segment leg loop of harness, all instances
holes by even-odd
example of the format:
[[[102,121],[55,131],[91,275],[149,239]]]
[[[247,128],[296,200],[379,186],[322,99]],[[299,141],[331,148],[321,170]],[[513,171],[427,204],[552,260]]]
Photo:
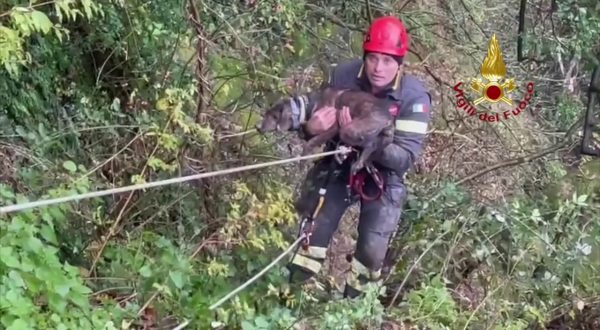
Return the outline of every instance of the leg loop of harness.
[[[347,189],[347,199],[352,200],[352,191],[356,192],[362,200],[371,201],[379,199],[383,193],[384,189],[384,178],[380,171],[372,165],[368,165],[356,173],[349,172],[349,181],[346,187]],[[369,175],[370,175],[376,185],[378,192],[373,196],[367,195],[364,191],[364,186]],[[335,158],[340,164],[344,161],[350,158],[350,167],[358,158],[359,151],[353,148],[352,158],[349,153],[345,155],[343,159]]]
[[[352,189],[358,193],[362,200],[369,201],[376,200],[380,198],[384,190],[384,180],[383,176],[376,168],[370,165],[364,169],[355,174],[350,174],[349,185]],[[371,176],[375,183],[377,187],[377,193],[373,196],[367,195],[364,191],[364,187],[366,180],[369,175]]]

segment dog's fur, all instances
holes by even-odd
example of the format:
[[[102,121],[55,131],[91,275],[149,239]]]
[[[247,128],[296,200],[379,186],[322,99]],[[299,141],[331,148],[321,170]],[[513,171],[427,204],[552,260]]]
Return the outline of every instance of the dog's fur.
[[[316,101],[312,109],[306,110],[313,113],[326,106],[334,106],[339,111],[345,106],[349,107],[352,120],[350,124],[340,128],[337,120],[331,128],[324,132],[311,138],[305,146],[302,154],[305,155],[334,137],[339,133],[340,140],[348,145],[362,148],[361,154],[353,166],[352,171],[356,172],[366,165],[368,158],[378,149],[384,147],[393,141],[393,119],[384,101],[379,99],[367,92],[338,89],[329,87],[324,89],[313,92],[311,98]],[[261,133],[277,131],[283,132],[291,129],[292,125],[292,112],[289,99],[279,102],[267,110],[260,125],[255,128]],[[311,125],[310,119],[305,125]]]

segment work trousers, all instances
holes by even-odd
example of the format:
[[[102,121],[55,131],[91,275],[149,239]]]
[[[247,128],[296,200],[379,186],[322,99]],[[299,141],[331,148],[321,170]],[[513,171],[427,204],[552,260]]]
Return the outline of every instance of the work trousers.
[[[372,201],[360,200],[360,211],[356,249],[351,261],[351,271],[346,274],[345,296],[355,297],[364,290],[364,285],[369,282],[379,282],[381,278],[381,272],[389,243],[399,224],[403,206],[407,196],[406,188],[401,178],[393,172],[380,169],[385,181],[385,188],[380,198]],[[288,266],[291,273],[291,282],[305,281],[319,272],[326,256],[326,252],[332,237],[345,211],[356,199],[347,200],[347,187],[349,171],[348,166],[342,166],[333,172],[326,187],[325,202],[314,221],[314,229],[310,238],[308,248],[299,248]],[[295,209],[302,218],[312,213],[317,205],[319,197],[319,191],[325,183],[330,166],[331,158],[326,158],[316,164],[308,173],[300,190],[300,195],[295,201]],[[378,189],[371,177],[365,181],[364,191],[367,195],[371,196],[377,193]]]

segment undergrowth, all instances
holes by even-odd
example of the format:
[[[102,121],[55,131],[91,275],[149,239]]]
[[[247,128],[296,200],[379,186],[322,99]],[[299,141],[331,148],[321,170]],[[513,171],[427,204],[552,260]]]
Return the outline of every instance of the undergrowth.
[[[384,287],[371,287],[362,299],[321,301],[299,288],[287,290],[285,261],[213,312],[208,307],[266,266],[295,239],[298,223],[292,207],[294,187],[304,172],[295,164],[25,210],[0,216],[0,324],[4,329],[126,329],[173,328],[186,322],[186,328],[288,329],[293,325],[311,329],[376,329],[396,322],[431,329],[527,329],[536,325],[542,328],[562,315],[566,323],[600,314],[598,305],[600,253],[600,167],[597,160],[583,159],[578,167],[568,167],[555,158],[537,165],[541,179],[514,184],[510,198],[482,204],[474,190],[455,183],[453,172],[469,159],[457,158],[442,176],[425,173],[410,176],[411,196],[402,220],[406,230],[393,244],[401,257]],[[318,69],[349,57],[359,56],[361,33],[370,15],[392,12],[392,2],[364,4],[335,1],[247,1],[228,4],[220,1],[57,1],[24,3],[6,0],[0,6],[0,156],[0,205],[10,205],[227,168],[288,156],[294,152],[280,137],[238,133],[251,129],[266,106],[286,94],[308,90],[324,79]],[[531,38],[549,31],[529,31],[530,52],[541,56],[538,71],[553,76],[567,56],[583,75],[597,60],[599,21],[594,0],[576,6],[560,4],[554,15],[559,38],[544,38],[537,44]],[[474,57],[472,49],[446,46],[451,41],[466,43],[454,23],[452,31],[440,17],[459,16],[457,8],[423,2],[408,5],[399,14],[411,27],[415,45],[429,50],[433,62],[455,54]],[[554,111],[545,112],[539,121],[564,137],[585,103],[575,91],[558,96]],[[440,106],[435,109],[436,122],[452,111]],[[475,15],[465,15],[463,20],[482,19],[485,12],[471,8]],[[528,172],[517,166],[510,170],[526,178]],[[548,94],[535,96],[550,103]]]

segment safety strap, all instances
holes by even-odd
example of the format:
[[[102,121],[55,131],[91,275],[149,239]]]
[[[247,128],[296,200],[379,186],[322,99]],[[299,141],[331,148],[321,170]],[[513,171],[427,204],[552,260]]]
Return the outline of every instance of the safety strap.
[[[355,190],[363,200],[370,201],[375,200],[380,198],[384,190],[384,179],[380,172],[373,166],[369,165],[358,173],[354,174],[350,173],[349,182],[347,186],[348,198],[349,200],[351,197],[351,189]],[[331,157],[326,177],[319,191],[319,195],[317,203],[313,212],[305,217],[301,223],[299,235],[303,232],[305,234],[305,238],[301,246],[304,250],[308,249],[310,242],[310,237],[314,228],[314,222],[321,210],[325,202],[325,196],[327,192],[327,187],[337,166],[336,159]],[[378,191],[374,196],[369,196],[364,193],[364,186],[367,174],[371,176],[376,184]],[[296,251],[294,255],[298,252]]]
[[[353,175],[351,173],[349,180],[349,187],[355,190],[359,195],[361,199],[367,201],[371,201],[379,199],[383,193],[385,188],[385,184],[384,179],[380,171],[370,165],[364,169]],[[364,185],[369,174],[374,181],[378,189],[377,193],[373,196],[367,195],[364,191]]]
[[[296,249],[290,260],[293,260],[297,257],[299,249],[301,248],[305,251],[309,251],[310,238],[314,229],[314,219],[316,219],[322,209],[325,202],[325,196],[327,191],[327,187],[331,179],[332,175],[336,168],[336,160],[332,157],[330,161],[328,172],[323,184],[319,190],[319,197],[315,208],[312,213],[309,214],[302,219],[299,230],[298,236],[304,234],[304,238],[302,242]],[[291,281],[293,274],[292,272],[289,279]]]
[[[327,187],[331,179],[332,175],[335,170],[336,166],[335,159],[331,158],[330,160],[328,172],[323,184],[319,190],[319,198],[316,206],[312,214],[307,218],[306,225],[308,226],[305,231],[306,237],[301,247],[306,250],[310,242],[310,236],[314,228],[314,219],[316,219],[323,206],[325,202],[325,196],[327,191]]]

